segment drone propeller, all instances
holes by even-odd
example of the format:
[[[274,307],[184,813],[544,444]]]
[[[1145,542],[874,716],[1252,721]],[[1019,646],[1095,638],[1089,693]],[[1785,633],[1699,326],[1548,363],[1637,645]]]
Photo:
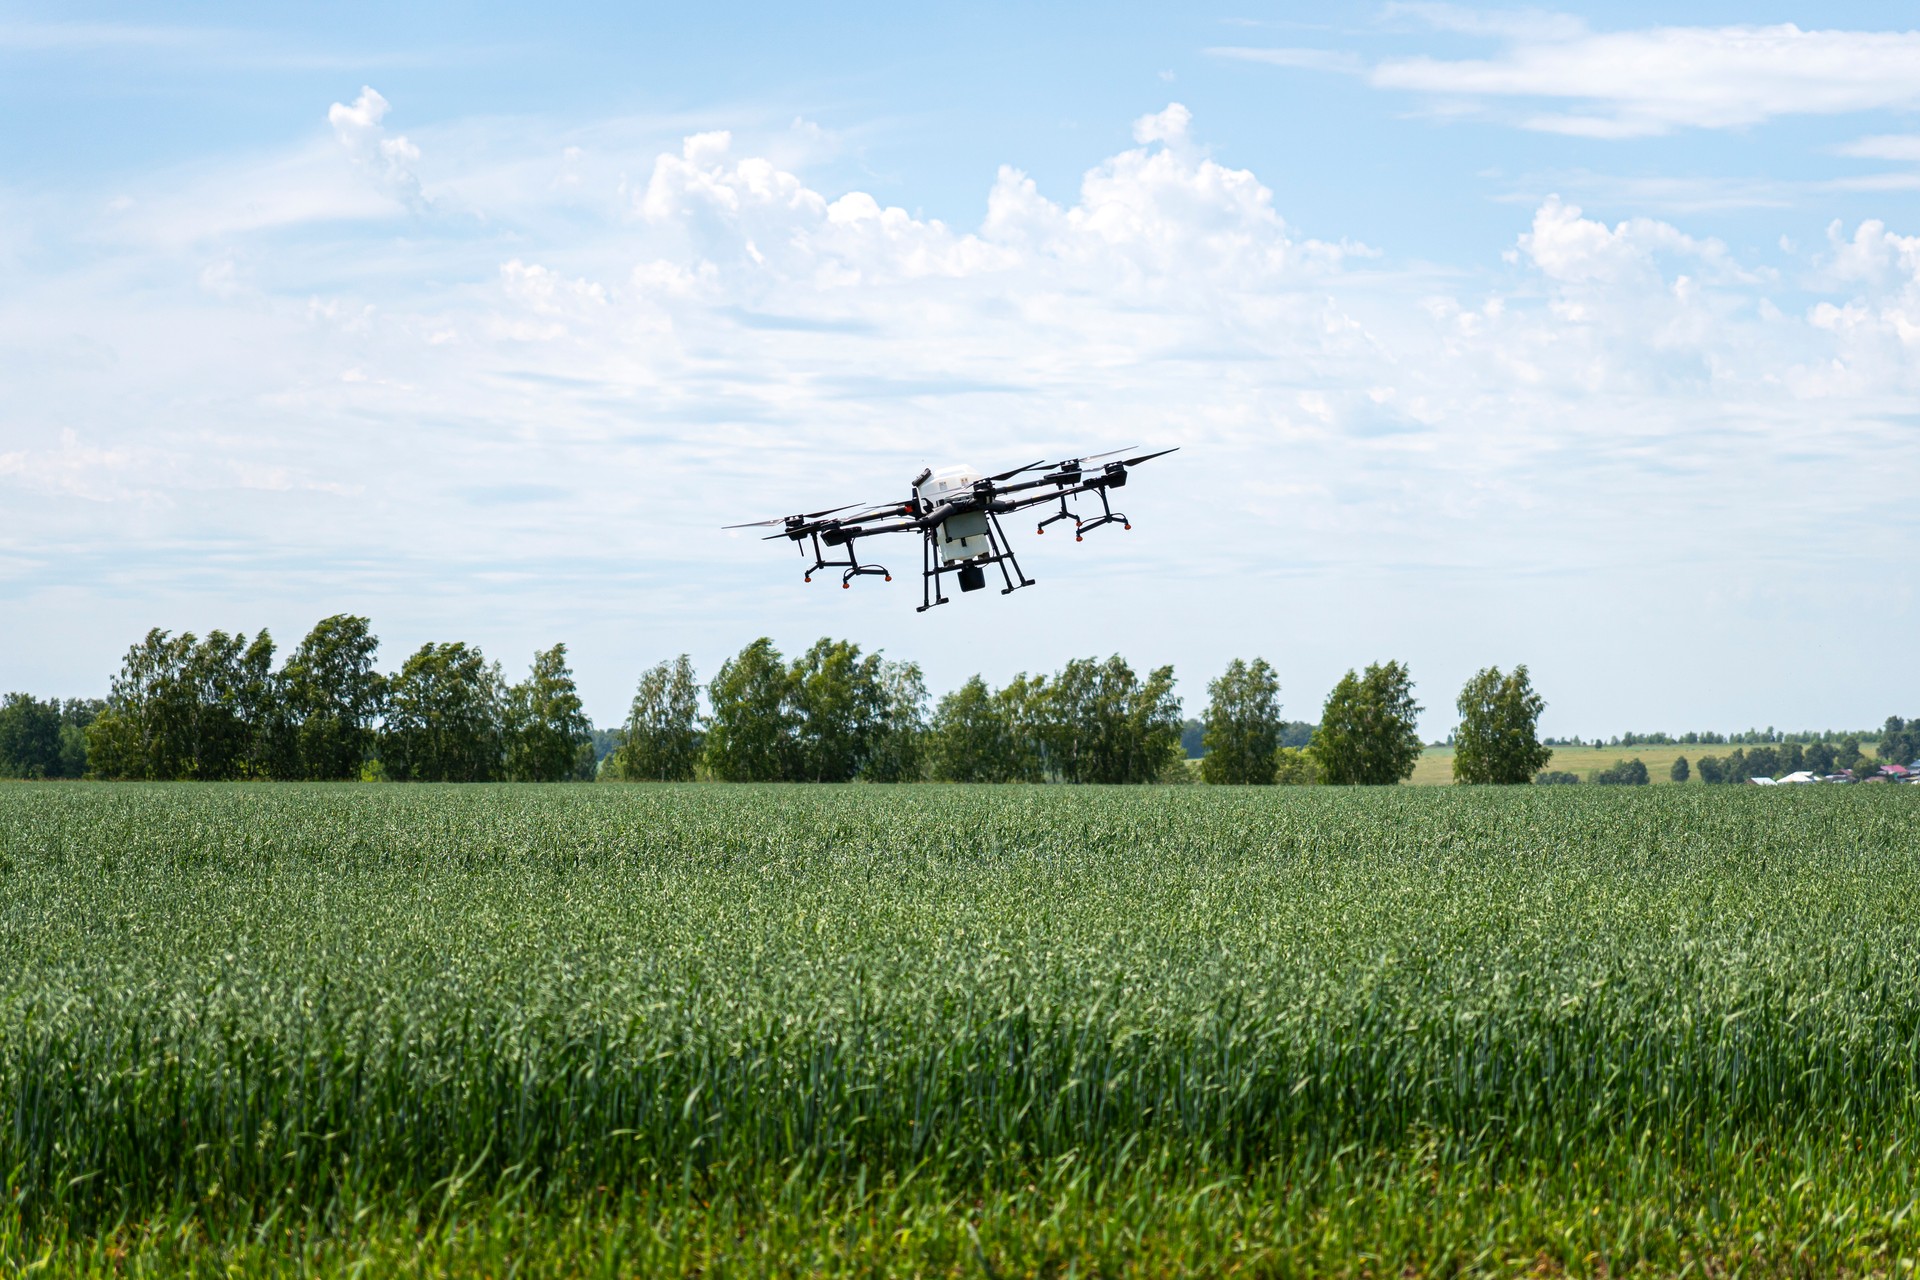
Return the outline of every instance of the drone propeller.
[[[1043,467],[1048,465],[1044,459],[991,476],[985,477],[990,481],[998,482],[1037,468]]]
[[[811,513],[805,513],[795,516],[783,517],[726,526],[722,529],[733,529],[781,525],[796,521],[811,520],[837,512],[851,509],[860,504],[848,504],[841,506]]]
[[[1177,446],[1122,460],[1116,464],[1107,464],[1111,466],[1116,465],[1124,467],[1133,466],[1179,450]]]
[[[844,522],[857,522],[880,517],[892,517],[910,513],[912,505],[906,501],[895,501],[869,506],[852,516],[843,518]]]

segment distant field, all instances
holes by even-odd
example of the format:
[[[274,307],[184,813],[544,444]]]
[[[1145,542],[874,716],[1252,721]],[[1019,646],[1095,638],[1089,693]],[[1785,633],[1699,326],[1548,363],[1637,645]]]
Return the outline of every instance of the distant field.
[[[172,785],[20,784],[0,792],[0,1275],[315,1275],[1667,1275],[1907,1275],[1920,1248],[1920,825],[1907,788],[1288,788]]]
[[[1652,781],[1657,784],[1669,784],[1669,772],[1676,757],[1683,755],[1692,763],[1702,755],[1727,756],[1735,747],[1723,745],[1652,746],[1642,745],[1628,748],[1556,748],[1547,768],[1579,773],[1584,781],[1592,771],[1609,767],[1617,761],[1638,758],[1646,764]],[[1443,785],[1452,783],[1453,747],[1429,747],[1423,754],[1411,779],[1414,785]]]

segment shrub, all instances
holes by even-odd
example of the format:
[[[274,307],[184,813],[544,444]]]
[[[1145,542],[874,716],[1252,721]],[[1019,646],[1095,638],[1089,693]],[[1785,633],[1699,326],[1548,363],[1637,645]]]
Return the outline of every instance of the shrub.
[[[1596,785],[1648,785],[1650,781],[1649,773],[1643,761],[1636,757],[1630,760],[1619,760],[1610,768],[1596,772],[1592,780]]]

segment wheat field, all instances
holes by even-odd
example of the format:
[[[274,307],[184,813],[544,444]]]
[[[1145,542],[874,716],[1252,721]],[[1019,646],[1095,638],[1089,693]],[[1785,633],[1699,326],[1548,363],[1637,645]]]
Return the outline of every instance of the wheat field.
[[[1920,1120],[1920,811],[1907,789],[1572,788],[482,787],[38,784],[0,788],[1,1263],[67,1272],[272,1274],[340,1270],[623,1272],[1012,1274],[1457,1271],[1609,1273],[1701,1263],[1763,1270],[1892,1269],[1916,1252],[1911,1149]]]

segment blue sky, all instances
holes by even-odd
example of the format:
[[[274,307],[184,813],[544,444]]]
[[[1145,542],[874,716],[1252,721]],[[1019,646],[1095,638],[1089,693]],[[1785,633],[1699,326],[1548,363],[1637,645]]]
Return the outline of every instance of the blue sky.
[[[1191,710],[1227,658],[1263,654],[1281,670],[1289,713],[1309,717],[1341,670],[1391,656],[1410,662],[1437,734],[1460,684],[1479,665],[1530,663],[1556,733],[1863,725],[1920,708],[1897,658],[1915,632],[1915,393],[1920,383],[1920,35],[1896,5],[1493,9],[1409,3],[1345,7],[779,7],[3,6],[0,18],[0,504],[0,687],[96,694],[145,628],[271,630],[286,644],[326,612],[370,614],[390,667],[427,639],[477,640],[514,675],[538,646],[565,640],[597,721],[616,721],[642,667],[685,649],[703,672],[760,633],[791,649],[830,633],[921,661],[935,690],[1104,652],[1177,665]],[[922,463],[1015,464],[1048,451],[1177,443],[1127,494],[1133,532],[1017,543],[1040,588],[915,615],[911,574],[846,592],[803,586],[788,549],[719,533],[723,522],[894,494]]]

